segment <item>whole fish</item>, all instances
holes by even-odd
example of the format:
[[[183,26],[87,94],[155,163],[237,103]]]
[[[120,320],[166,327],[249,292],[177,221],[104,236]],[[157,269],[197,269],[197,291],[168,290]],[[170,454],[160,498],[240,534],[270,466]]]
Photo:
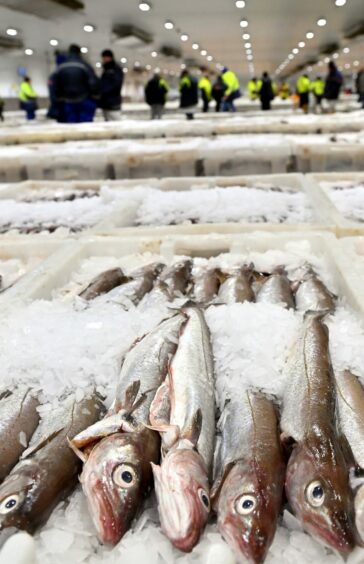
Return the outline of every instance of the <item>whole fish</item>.
[[[110,292],[114,288],[119,286],[125,283],[129,280],[124,274],[120,268],[116,268],[103,272],[96,277],[79,295],[85,300],[90,301],[103,294]]]
[[[176,547],[186,552],[191,551],[198,541],[207,521],[210,510],[209,483],[212,467],[215,433],[215,412],[213,366],[213,359],[209,331],[202,312],[194,307],[183,308],[186,320],[182,328],[177,351],[170,364],[167,381],[161,386],[151,407],[151,424],[162,432],[162,451],[164,458],[160,466],[153,464],[154,479],[162,530]]]
[[[26,448],[32,435],[36,429],[40,420],[37,408],[39,404],[38,400],[32,392],[27,386],[22,386],[12,391],[4,391],[0,397],[0,482],[3,481],[18,461],[21,455]]]
[[[256,303],[265,303],[281,305],[281,304],[288,308],[294,308],[294,300],[290,282],[285,271],[279,267],[264,281],[257,294],[256,299]]]
[[[212,492],[213,506],[217,514],[219,531],[235,552],[239,560],[260,563],[264,561],[275,534],[279,514],[282,506],[285,472],[284,459],[279,437],[277,413],[273,403],[261,394],[247,390],[242,393],[241,398],[233,400],[227,404],[223,412],[221,424],[222,436],[215,467],[215,480]]]
[[[305,274],[302,281],[299,284],[295,297],[297,309],[301,311],[333,311],[335,308],[335,300],[333,294],[331,294],[324,284],[310,268]]]
[[[50,411],[48,415],[43,418],[34,435],[29,447],[23,454],[19,462],[0,486],[0,531],[9,527],[25,530],[32,533],[47,520],[52,511],[58,503],[68,495],[76,485],[80,464],[77,457],[68,446],[67,437],[72,437],[99,418],[102,410],[102,403],[95,393],[92,398],[76,402],[75,398],[70,396],[55,410]]]
[[[340,423],[340,427],[347,440],[361,477],[356,479],[357,483],[355,486],[355,513],[356,527],[363,543],[364,541],[364,481],[363,477],[364,469],[364,389],[358,378],[348,370],[335,374],[337,396],[337,400]]]
[[[246,301],[253,302],[255,298],[252,286],[251,267],[243,266],[242,268],[228,276],[225,281],[221,285],[218,294],[217,301],[227,304],[242,303]]]
[[[164,292],[170,300],[181,294],[185,293],[190,281],[192,266],[192,259],[184,259],[173,264],[162,272],[157,281],[155,286],[157,290]]]
[[[153,476],[150,462],[159,462],[160,452],[160,438],[158,433],[148,428],[150,406],[157,389],[166,377],[170,355],[175,352],[180,327],[184,319],[180,314],[163,322],[150,333],[136,343],[127,355],[122,366],[115,401],[106,418],[78,435],[71,443],[84,462],[81,478],[82,487],[88,501],[90,512],[100,540],[104,543],[117,544],[128,529],[146,497],[152,488]]]
[[[113,301],[128,306],[131,302],[136,306],[146,294],[152,290],[155,281],[158,275],[162,272],[164,265],[159,263],[151,263],[131,273],[129,277],[129,281],[113,289],[105,295],[98,298],[98,300],[107,301]]]
[[[281,425],[285,438],[292,440],[294,445],[288,464],[286,478],[286,493],[293,512],[305,529],[315,537],[344,555],[349,553],[355,545],[354,532],[354,513],[353,496],[349,486],[348,470],[342,448],[335,428],[335,387],[329,353],[327,328],[322,322],[322,314],[310,313],[306,315],[301,336],[295,348],[288,370]]]
[[[198,267],[195,271],[193,275],[193,289],[194,299],[196,303],[201,304],[209,304],[214,299],[217,294],[219,288],[220,282],[220,274],[218,269],[214,269],[201,267]]]

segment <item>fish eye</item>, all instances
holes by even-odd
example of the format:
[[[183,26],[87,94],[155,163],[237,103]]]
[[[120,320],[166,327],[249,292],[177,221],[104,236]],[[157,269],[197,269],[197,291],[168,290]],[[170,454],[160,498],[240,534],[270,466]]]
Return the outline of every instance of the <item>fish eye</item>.
[[[17,494],[13,494],[4,499],[0,504],[0,515],[5,515],[11,512],[17,508],[21,501],[21,496]]]
[[[137,479],[137,475],[135,470],[132,466],[125,464],[117,466],[113,473],[113,479],[114,483],[120,487],[125,488],[129,488],[135,485]]]
[[[306,496],[309,503],[314,507],[320,507],[324,502],[325,497],[325,493],[322,485],[320,481],[314,481],[308,485],[306,492]]]
[[[238,514],[243,515],[249,515],[255,508],[257,503],[255,497],[251,495],[245,494],[240,497],[236,502],[235,507]]]
[[[210,500],[209,496],[205,490],[201,488],[198,490],[198,494],[201,501],[207,511],[210,511]]]

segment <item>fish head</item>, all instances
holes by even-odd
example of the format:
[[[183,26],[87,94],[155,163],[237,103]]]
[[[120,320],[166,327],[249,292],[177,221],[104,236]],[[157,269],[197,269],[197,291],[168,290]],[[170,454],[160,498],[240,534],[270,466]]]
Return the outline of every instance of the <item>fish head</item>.
[[[294,514],[301,522],[305,530],[318,540],[345,556],[351,552],[355,545],[354,506],[352,491],[349,486],[348,470],[342,452],[336,448],[330,441],[324,442],[320,447],[315,449],[305,444],[295,446],[288,463],[286,478],[286,491],[288,500]]]
[[[20,462],[0,486],[0,530],[11,527],[32,532],[33,527],[37,524],[37,509],[39,498],[39,488],[42,482],[44,473],[37,463],[33,461]]]
[[[275,534],[277,521],[282,501],[283,489],[283,476],[277,480],[277,484],[271,484],[269,478],[258,474],[256,469],[244,463],[237,463],[229,471],[223,481],[215,507],[217,511],[219,530],[225,540],[233,549],[240,560],[259,563],[264,561]]]
[[[355,493],[355,519],[356,527],[358,534],[360,538],[360,543],[364,543],[364,485],[360,485]]]
[[[174,546],[183,552],[190,552],[198,542],[207,521],[210,511],[209,483],[207,470],[204,462],[200,455],[193,449],[175,449],[168,452],[160,467],[153,465],[154,480],[162,529]]]
[[[146,429],[147,433],[117,433],[109,436],[100,441],[92,450],[84,466],[80,480],[89,505],[91,515],[100,540],[104,544],[116,545],[128,530],[143,500],[151,489],[153,479],[150,461],[157,462],[160,448],[159,438],[156,439],[157,434]]]

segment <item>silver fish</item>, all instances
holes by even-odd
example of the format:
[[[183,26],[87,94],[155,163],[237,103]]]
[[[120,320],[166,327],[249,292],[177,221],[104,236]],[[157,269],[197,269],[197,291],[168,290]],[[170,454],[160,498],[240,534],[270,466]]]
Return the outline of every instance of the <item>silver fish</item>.
[[[39,406],[39,401],[27,386],[22,386],[12,391],[4,391],[0,398],[0,482],[6,477],[17,462],[28,444],[31,437],[38,425],[40,418],[36,408]],[[21,433],[24,433],[24,441],[21,440]]]
[[[301,311],[333,311],[335,308],[335,300],[333,295],[329,291],[323,283],[310,268],[305,274],[302,281],[300,282],[295,295],[296,305],[297,309]]]
[[[236,553],[239,560],[246,559],[250,562],[259,563],[263,562],[275,535],[278,518],[282,505],[285,471],[284,457],[279,438],[277,413],[274,404],[260,393],[246,390],[238,397],[229,402],[224,409],[220,423],[222,435],[215,466],[215,480],[212,492],[213,506],[217,514],[219,531]]]
[[[257,293],[256,300],[257,303],[265,303],[283,305],[288,308],[294,308],[294,300],[290,282],[285,271],[281,269],[276,269],[264,282]]]
[[[211,269],[200,267],[196,269],[193,275],[193,288],[194,300],[199,304],[209,304],[216,297],[218,290],[220,282],[219,272],[218,269]]]
[[[215,434],[215,410],[213,360],[209,332],[202,311],[193,307],[182,309],[187,318],[182,328],[177,351],[171,363],[167,382],[162,385],[151,407],[151,423],[162,432],[162,451],[165,456],[160,466],[153,465],[154,478],[162,529],[176,547],[187,552],[191,551],[198,541],[207,521],[210,509],[209,490],[209,481],[212,468]],[[170,401],[169,418],[163,420],[168,411],[162,398],[167,396]],[[162,415],[157,410],[163,405]]]
[[[103,272],[96,277],[79,295],[88,302],[103,294],[110,292],[114,288],[126,283],[129,280],[124,274],[120,268],[116,268]]]
[[[253,302],[255,298],[252,286],[251,267],[243,266],[242,268],[228,276],[225,281],[221,285],[218,294],[217,301],[227,304],[242,303],[246,301]]]
[[[163,322],[155,329],[136,343],[126,356],[122,366],[114,404],[106,418],[78,435],[72,442],[72,446],[85,462],[81,478],[81,482],[99,538],[103,543],[116,544],[130,527],[133,520],[152,487],[152,475],[151,462],[158,463],[160,455],[160,438],[158,433],[147,427],[150,421],[149,414],[151,403],[158,388],[166,376],[170,357],[175,352],[180,328],[184,320],[183,316],[177,315]]]
[[[161,291],[166,294],[168,298],[172,299],[186,292],[190,280],[192,268],[192,259],[184,259],[173,264],[169,267],[164,269],[158,279],[155,285],[156,289]]]
[[[349,553],[355,547],[354,528],[354,511],[353,496],[349,486],[348,469],[335,425],[335,391],[328,345],[328,332],[320,314],[311,313],[306,316],[301,336],[294,350],[287,376],[287,384],[284,396],[281,426],[285,437],[295,442],[287,467],[286,482],[287,497],[294,513],[306,530],[321,541],[344,555]]]

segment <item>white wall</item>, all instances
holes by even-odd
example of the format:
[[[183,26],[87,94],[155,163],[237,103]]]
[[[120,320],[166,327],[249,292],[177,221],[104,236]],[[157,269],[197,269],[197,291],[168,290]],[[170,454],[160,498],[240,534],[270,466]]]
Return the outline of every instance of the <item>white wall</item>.
[[[48,95],[47,80],[52,68],[51,64],[45,57],[25,56],[16,56],[2,55],[0,58],[0,96],[5,97],[17,97],[19,86],[21,82],[21,78],[18,74],[18,67],[24,67],[27,73],[32,79],[32,83],[33,87],[39,96],[43,97]]]

